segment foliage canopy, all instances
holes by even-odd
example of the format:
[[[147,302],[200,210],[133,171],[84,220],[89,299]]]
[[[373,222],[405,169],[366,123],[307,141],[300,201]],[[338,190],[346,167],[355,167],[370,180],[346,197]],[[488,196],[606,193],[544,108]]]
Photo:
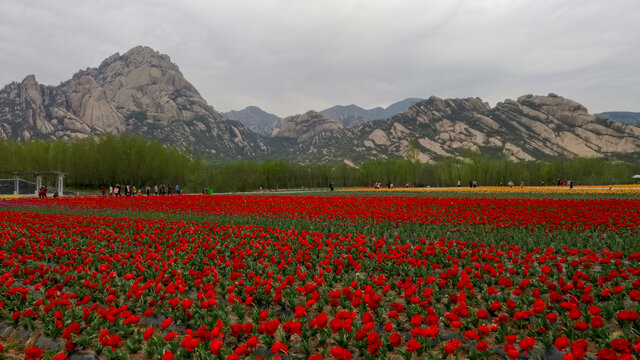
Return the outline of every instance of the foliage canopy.
[[[435,164],[423,164],[413,159],[386,159],[367,160],[355,167],[344,164],[317,164],[305,165],[278,160],[252,161],[238,161],[214,164],[175,148],[165,146],[158,142],[133,135],[123,135],[118,137],[106,136],[95,139],[78,139],[70,141],[32,141],[28,142],[0,141],[0,170],[17,171],[55,170],[69,173],[64,182],[71,187],[85,189],[118,183],[135,185],[140,188],[157,184],[179,184],[188,191],[198,192],[207,187],[219,192],[295,188],[317,188],[328,187],[331,181],[337,186],[370,186],[377,182],[402,186],[407,183],[413,186],[456,186],[459,179],[463,187],[475,179],[480,186],[523,182],[528,185],[555,184],[558,178],[584,184],[618,184],[631,183],[633,174],[640,174],[640,164],[624,162],[614,159],[592,158],[558,159],[548,162],[535,161],[517,162],[501,159],[493,159],[481,153],[469,151],[457,158],[447,158]]]

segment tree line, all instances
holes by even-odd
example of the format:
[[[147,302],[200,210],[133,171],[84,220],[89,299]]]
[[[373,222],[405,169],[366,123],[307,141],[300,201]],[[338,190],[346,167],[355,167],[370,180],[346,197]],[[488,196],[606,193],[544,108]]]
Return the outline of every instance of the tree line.
[[[79,189],[96,189],[102,185],[131,184],[141,188],[147,185],[163,184],[172,185],[178,184],[188,192],[198,192],[207,187],[219,192],[298,188],[328,188],[330,181],[336,186],[371,186],[378,181],[384,186],[390,183],[396,186],[456,186],[459,180],[463,186],[474,180],[481,186],[507,184],[510,180],[517,184],[523,182],[527,185],[556,184],[558,179],[571,180],[577,184],[623,184],[633,182],[632,176],[640,173],[640,164],[620,161],[612,158],[560,158],[550,161],[530,161],[518,162],[502,159],[493,159],[481,153],[469,151],[458,157],[446,158],[436,163],[420,163],[414,160],[389,158],[364,161],[356,167],[343,164],[300,164],[279,160],[221,162],[213,163],[184,151],[133,135],[122,135],[67,141],[40,141],[18,142],[8,140],[0,141],[0,171],[24,171],[55,170],[67,173],[65,180],[67,187]],[[56,179],[45,179],[45,184],[54,184]]]

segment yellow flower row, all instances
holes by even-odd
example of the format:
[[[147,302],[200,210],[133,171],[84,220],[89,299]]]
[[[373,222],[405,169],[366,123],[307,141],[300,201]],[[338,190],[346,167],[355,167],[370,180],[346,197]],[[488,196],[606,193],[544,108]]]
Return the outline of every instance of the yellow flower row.
[[[10,199],[22,197],[21,195],[1,195],[0,193],[0,199]]]
[[[362,187],[340,188],[339,191],[388,191],[401,192],[405,191],[418,192],[447,192],[470,193],[572,193],[595,194],[640,194],[640,185],[615,185],[577,186],[570,188],[567,186],[517,186],[510,187],[506,186],[482,186],[474,188],[466,187],[430,187],[424,188],[402,187],[396,187],[389,189],[385,187],[378,189],[371,187]]]

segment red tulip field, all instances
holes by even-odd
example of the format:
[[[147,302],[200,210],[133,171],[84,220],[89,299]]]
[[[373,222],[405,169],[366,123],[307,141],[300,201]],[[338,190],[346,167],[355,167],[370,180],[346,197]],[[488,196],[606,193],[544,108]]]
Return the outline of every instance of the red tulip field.
[[[74,197],[0,200],[0,359],[65,359],[78,352],[89,352],[103,359],[632,359],[640,355],[640,199],[464,198],[385,196],[185,195],[138,197]]]

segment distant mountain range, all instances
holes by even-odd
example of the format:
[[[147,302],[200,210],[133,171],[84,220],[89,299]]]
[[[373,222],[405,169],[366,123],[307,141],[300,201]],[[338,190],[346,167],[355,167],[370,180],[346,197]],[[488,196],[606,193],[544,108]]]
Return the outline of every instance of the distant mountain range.
[[[365,109],[353,104],[345,106],[339,105],[320,111],[321,114],[330,119],[337,120],[345,127],[352,127],[368,121],[386,119],[405,111],[412,105],[412,104],[425,99],[413,98],[408,98],[390,105],[386,108],[378,107],[371,109]]]
[[[313,111],[281,118],[254,106],[222,114],[209,105],[183,76],[167,55],[161,54],[148,47],[138,46],[121,55],[117,53],[104,60],[98,67],[79,71],[70,79],[57,86],[40,85],[32,74],[22,81],[10,83],[0,90],[0,139],[30,140],[35,139],[51,140],[93,137],[107,134],[136,133],[217,161],[276,158],[300,162],[342,162],[352,165],[371,158],[404,157],[428,163],[452,156],[463,156],[469,150],[481,151],[491,157],[519,160],[551,159],[558,156],[615,157],[636,160],[640,159],[640,128],[635,126],[639,113],[606,113],[591,115],[583,105],[555,94],[521,96],[515,100],[506,100],[492,107],[479,98],[441,99],[433,96],[425,100],[416,98],[406,99],[384,108],[364,109],[356,105],[336,106],[319,112]]]
[[[606,112],[595,114],[595,116],[615,121],[624,123],[629,125],[638,126],[640,123],[640,112],[625,112],[619,111],[617,112]]]
[[[418,98],[409,98],[390,105],[386,108],[378,107],[371,109],[365,109],[356,105],[337,105],[318,112],[328,119],[336,120],[343,127],[347,128],[362,124],[369,121],[375,120],[386,119],[405,111],[414,103],[423,100]],[[223,113],[229,119],[238,121],[256,133],[266,136],[272,136],[275,129],[281,119],[275,115],[267,112],[255,106],[250,106],[242,110]]]
[[[280,119],[278,116],[267,112],[256,106],[249,106],[241,110],[223,113],[221,114],[232,120],[238,121],[253,131],[261,135],[270,137],[275,127]]]

